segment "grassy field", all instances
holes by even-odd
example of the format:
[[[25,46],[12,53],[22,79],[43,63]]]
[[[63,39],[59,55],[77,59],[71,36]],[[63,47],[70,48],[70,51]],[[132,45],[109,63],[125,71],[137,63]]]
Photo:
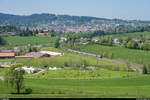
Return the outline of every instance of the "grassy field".
[[[4,38],[8,41],[9,45],[14,46],[22,46],[30,44],[33,45],[37,45],[51,43],[55,41],[56,39],[56,37],[45,36],[37,37],[39,36],[33,37],[35,36],[24,37],[15,36],[11,37],[6,37]]]
[[[128,38],[126,37],[139,38],[141,34],[142,36],[143,34],[146,38],[150,37],[150,32],[137,32],[133,33],[126,33],[113,35],[108,35],[111,36],[113,37],[111,38]]]
[[[39,79],[46,79],[44,80],[49,79],[70,79],[74,80],[79,79],[84,80],[88,80],[103,79],[121,78],[130,77],[136,77],[137,75],[137,73],[135,72],[118,71],[113,71],[107,70],[102,69],[104,70],[65,70],[49,71],[45,71],[37,75],[27,75],[26,78]]]
[[[137,72],[127,72],[127,67],[123,65],[119,65],[114,63],[109,62],[105,62],[99,59],[85,56],[82,56],[58,49],[51,47],[45,47],[40,50],[45,50],[61,52],[64,53],[64,56],[60,56],[48,58],[30,59],[4,59],[0,60],[0,62],[12,62],[23,63],[24,65],[38,67],[42,67],[46,65],[48,65],[48,67],[64,67],[64,63],[67,62],[69,65],[69,67],[75,66],[78,64],[82,63],[82,61],[86,60],[88,66],[95,66],[100,68],[100,70],[69,70],[47,71],[43,72],[37,75],[25,75],[25,88],[31,88],[33,93],[29,94],[11,94],[11,92],[15,92],[15,90],[8,87],[5,85],[4,81],[0,80],[0,97],[3,98],[58,98],[111,98],[149,98],[150,96],[149,92],[150,86],[150,79],[149,75],[146,75],[138,76]],[[132,54],[131,56],[135,57],[134,54],[131,49],[124,50],[124,48],[121,49],[123,49],[120,53],[118,49],[119,48],[113,47],[113,49],[110,47],[96,45],[92,45],[92,47],[88,46],[81,46],[81,50],[84,51],[92,53],[101,53],[103,50],[107,52],[113,52],[115,53],[114,58],[117,59],[122,59],[122,60],[130,58],[131,57],[127,56],[128,53]],[[0,76],[4,76],[5,72],[8,68],[0,68]],[[120,71],[114,71],[115,67],[119,67]],[[121,54],[122,52],[124,55],[123,57]],[[137,50],[137,54],[141,54],[138,52]],[[20,91],[24,93],[24,90]],[[141,55],[143,54],[142,52]]]
[[[25,88],[31,88],[33,93],[29,94],[21,94],[17,95],[15,94],[11,94],[11,92],[15,92],[15,90],[8,87],[6,85],[4,81],[0,80],[0,97],[3,98],[54,98],[97,98],[95,97],[102,98],[149,98],[150,96],[149,92],[150,84],[149,86],[150,78],[148,75],[136,76],[136,72],[129,72],[117,71],[103,70],[83,71],[73,70],[60,70],[56,71],[48,71],[43,73],[45,74],[33,75],[25,75]],[[8,69],[1,69],[1,72],[0,70],[1,75],[4,75],[4,72]],[[73,79],[72,76],[76,75],[76,74],[80,73],[77,77]],[[95,78],[90,76],[94,74],[96,76]],[[66,77],[64,79],[64,75],[65,73]],[[20,91],[24,93],[24,90]],[[99,76],[96,75],[100,74],[99,75]],[[95,72],[93,73],[90,72]]]
[[[51,51],[64,52],[64,56],[59,56],[47,58],[43,58],[33,59],[35,58],[29,59],[31,58],[27,59],[1,59],[0,62],[11,62],[22,63],[27,66],[39,67],[41,68],[45,66],[52,67],[65,67],[65,63],[66,63],[70,66],[74,67],[75,66],[80,66],[85,60],[88,67],[89,66],[94,66],[107,69],[113,70],[117,67],[119,67],[120,70],[127,70],[127,67],[125,65],[121,65],[120,63],[120,65],[110,62],[105,62],[99,59],[91,57],[77,55],[77,54],[70,53],[66,51],[62,51],[62,50],[51,47],[46,47],[41,49],[42,50],[47,50]]]
[[[103,52],[107,53],[108,52],[112,52],[114,55],[114,59],[122,60],[127,61],[134,63],[143,64],[150,64],[149,60],[150,56],[150,51],[136,50],[129,49],[125,48],[117,47],[104,46],[100,45],[82,45],[80,49],[81,49],[81,51],[87,52],[95,54],[100,54],[100,56]]]
[[[37,98],[42,98],[55,97],[60,98],[58,97],[65,98],[69,98],[67,97],[74,98],[81,98],[79,97],[94,98],[98,97],[105,98],[129,98],[127,97],[134,98],[148,98],[150,97],[149,90],[150,86],[149,83],[150,77],[148,76],[139,76],[141,77],[131,78],[115,78],[107,79],[89,80],[75,80],[61,79],[63,80],[57,79],[46,79],[48,80],[42,79],[26,79],[25,82],[25,86],[28,88],[32,88],[32,94],[27,95],[19,94],[21,95],[10,94],[10,91],[15,91],[11,89],[6,87],[4,82],[2,81],[0,81],[1,84],[0,89],[0,97],[12,97],[10,98],[15,97],[32,98],[30,97]]]

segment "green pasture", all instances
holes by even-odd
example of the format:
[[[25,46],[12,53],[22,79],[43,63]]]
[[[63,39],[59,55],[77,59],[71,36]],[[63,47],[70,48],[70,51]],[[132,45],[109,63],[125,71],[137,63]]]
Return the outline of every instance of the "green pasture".
[[[46,66],[47,67],[79,67],[83,65],[81,64],[85,61],[87,62],[85,67],[89,66],[93,66],[97,67],[111,70],[116,70],[114,69],[118,68],[123,71],[127,70],[127,67],[125,65],[121,65],[120,63],[120,65],[110,62],[106,62],[96,58],[89,57],[77,55],[69,53],[67,54],[63,55],[65,56],[60,56],[48,58],[43,58],[33,59],[35,58],[31,59],[32,58],[26,59],[10,59],[0,60],[0,62],[10,62],[15,63],[13,62],[20,63],[21,63],[27,66],[33,67],[42,68]],[[66,62],[68,66],[65,65]]]
[[[26,98],[49,98],[47,97],[56,98],[79,98],[83,97],[90,98],[97,98],[95,97],[104,98],[149,98],[150,96],[149,92],[150,84],[149,86],[150,78],[149,76],[139,76],[141,77],[131,78],[114,78],[108,79],[88,80],[75,80],[61,79],[63,80],[57,79],[46,79],[48,80],[40,79],[28,79],[28,77],[25,81],[25,87],[27,88],[31,88],[32,90],[32,94],[19,94],[21,95],[10,94],[11,92],[9,91],[15,91],[11,89],[6,87],[4,81],[0,81],[1,86],[0,87],[0,97],[3,98],[11,98],[15,97]]]
[[[53,43],[57,38],[56,37],[44,36],[32,36],[26,37],[15,36],[11,37],[5,37],[5,38],[8,42],[10,46],[24,46],[29,44],[34,45],[42,45],[40,44],[44,45],[42,44]]]
[[[125,78],[128,77],[133,78],[131,77],[136,77],[139,75],[135,72],[131,72],[121,71],[113,71],[101,69],[102,70],[60,70],[46,71],[39,73],[41,74],[35,75],[37,74],[30,75],[26,75],[26,78],[41,79],[46,79],[44,80],[49,79],[70,79],[77,80],[75,79],[88,80],[103,79],[121,78]]]
[[[130,62],[140,64],[150,64],[149,57],[150,59],[150,51],[136,50],[124,48],[118,47],[103,46],[101,45],[82,45],[81,47],[80,45],[80,50],[84,52],[96,54],[100,54],[100,55],[104,53],[104,51],[107,55],[107,51],[109,54],[110,52],[114,54],[114,59],[116,59]]]
[[[150,36],[150,32],[136,32],[134,33],[124,33],[120,34],[110,35],[108,35],[113,37],[111,38],[128,38],[126,37],[139,38],[141,34],[142,35],[143,35],[147,38],[149,38]]]

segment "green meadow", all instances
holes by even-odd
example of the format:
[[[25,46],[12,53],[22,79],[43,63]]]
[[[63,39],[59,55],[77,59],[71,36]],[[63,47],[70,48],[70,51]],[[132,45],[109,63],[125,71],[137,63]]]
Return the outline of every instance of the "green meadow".
[[[11,62],[22,63],[27,66],[32,66],[38,68],[42,68],[46,66],[49,67],[57,67],[64,68],[63,70],[49,71],[45,71],[38,74],[27,74],[24,76],[25,80],[24,79],[25,83],[24,82],[25,88],[20,92],[24,93],[24,92],[26,88],[30,88],[32,89],[32,93],[30,94],[11,94],[17,91],[5,85],[7,84],[3,81],[5,80],[0,80],[0,97],[3,98],[149,98],[150,96],[149,92],[150,84],[149,86],[150,79],[149,75],[138,75],[137,71],[132,72],[128,72],[127,70],[127,66],[120,64],[118,64],[111,62],[104,61],[100,59],[86,56],[82,56],[77,54],[71,53],[66,50],[57,49],[52,47],[45,47],[40,50],[46,50],[50,51],[61,52],[65,54],[63,56],[59,56],[47,58],[29,59],[1,59],[0,62]],[[143,57],[141,59],[145,60],[149,58],[148,51],[143,51],[127,49],[123,48],[115,47],[111,47],[96,45],[85,45],[80,47],[81,51],[88,52],[96,54],[100,54],[105,51],[106,52],[113,52],[114,54],[114,59],[127,60],[132,57],[132,59],[139,59],[135,56],[139,55]],[[72,70],[74,69],[69,70],[68,67],[72,67],[77,66],[75,67],[81,68],[84,61],[86,61],[86,66],[94,66],[99,68],[99,70]],[[5,76],[5,74],[7,70],[7,68],[0,68],[0,76]]]
[[[40,50],[46,50],[65,53],[64,54],[64,56],[59,56],[47,58],[41,58],[33,59],[35,58],[21,59],[1,59],[0,62],[1,62],[5,63],[3,62],[21,63],[27,66],[30,66],[39,68],[43,68],[44,66],[51,67],[66,67],[68,64],[68,66],[75,67],[73,66],[77,67],[81,67],[84,61],[85,61],[87,66],[93,66],[101,68],[109,69],[110,70],[114,70],[119,67],[119,69],[125,71],[123,70],[127,70],[127,66],[121,64],[119,65],[112,62],[106,62],[100,59],[95,58],[86,56],[79,55],[75,54],[65,51],[58,49],[56,49],[52,47],[45,47]],[[66,63],[67,65],[65,65]]]
[[[111,38],[128,38],[126,37],[139,38],[141,34],[142,36],[143,34],[146,38],[150,37],[150,32],[137,32],[133,33],[124,33],[120,34],[110,35],[108,35],[113,37]]]
[[[148,76],[138,76],[140,77],[132,78],[115,78],[107,79],[87,80],[82,80],[76,79],[78,80],[62,79],[46,79],[48,80],[42,79],[25,79],[25,87],[30,88],[32,88],[32,94],[21,94],[17,95],[15,94],[11,94],[10,91],[14,91],[15,90],[6,87],[4,81],[0,81],[1,84],[0,89],[0,97],[5,98],[11,98],[15,97],[15,98],[19,97],[28,98],[46,98],[50,97],[59,98],[79,98],[83,97],[90,98],[94,98],[98,97],[105,98],[148,98],[150,97],[149,90],[150,86],[149,83],[150,77]]]
[[[104,70],[100,69],[102,70],[60,70],[46,71],[39,73],[41,74],[35,75],[26,75],[26,78],[39,79],[46,79],[44,80],[49,79],[69,79],[74,80],[78,79],[83,80],[88,80],[103,79],[121,78],[130,77],[137,77],[137,73],[135,72],[119,71],[114,71],[103,69]]]
[[[5,39],[9,42],[7,43],[11,46],[24,46],[29,44],[34,45],[41,45],[49,43],[51,43],[56,42],[54,41],[58,38],[57,37],[43,36],[32,36],[26,37],[14,36],[12,37],[5,37]]]
[[[105,53],[110,52],[108,53],[112,53],[114,54],[114,58],[113,59],[121,60],[124,61],[128,61],[133,63],[142,64],[150,64],[149,60],[150,56],[150,51],[136,50],[124,48],[118,47],[114,47],[106,46],[98,45],[94,44],[96,45],[84,45],[80,46],[80,50],[89,53],[87,52],[95,54],[100,54],[100,55],[105,52]]]

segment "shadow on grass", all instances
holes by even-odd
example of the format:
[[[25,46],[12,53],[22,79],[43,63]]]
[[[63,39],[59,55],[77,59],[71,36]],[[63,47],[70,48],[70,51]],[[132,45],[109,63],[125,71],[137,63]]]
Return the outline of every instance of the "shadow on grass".
[[[10,94],[17,95],[28,95],[32,93],[32,89],[31,88],[27,88],[26,90],[25,88],[25,91],[21,93],[12,93]]]

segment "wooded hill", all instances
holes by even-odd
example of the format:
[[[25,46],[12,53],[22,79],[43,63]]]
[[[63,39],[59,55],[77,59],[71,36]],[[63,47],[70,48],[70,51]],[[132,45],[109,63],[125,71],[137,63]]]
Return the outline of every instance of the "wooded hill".
[[[53,26],[59,26],[57,25],[64,26],[74,26],[89,25],[93,25],[110,24],[120,24],[124,26],[133,27],[146,25],[150,25],[150,21],[146,21],[132,20],[113,19],[100,18],[84,16],[77,16],[61,15],[49,14],[45,13],[41,14],[35,14],[27,16],[23,16],[17,15],[6,14],[0,13],[0,25],[11,25],[19,27],[32,27],[43,26],[41,25],[45,24]]]

